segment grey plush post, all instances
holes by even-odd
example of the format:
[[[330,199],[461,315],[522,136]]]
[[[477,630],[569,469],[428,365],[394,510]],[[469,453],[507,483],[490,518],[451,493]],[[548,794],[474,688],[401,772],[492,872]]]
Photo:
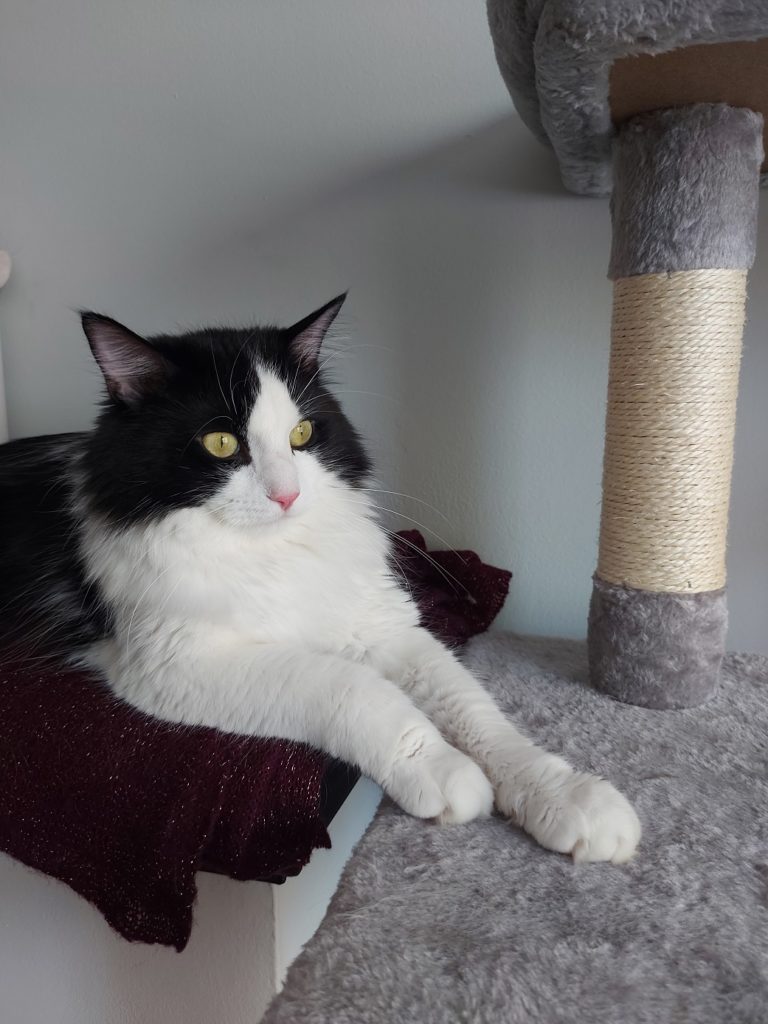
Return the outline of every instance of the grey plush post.
[[[614,152],[613,241],[609,275],[615,281],[641,275],[663,275],[683,271],[750,268],[754,257],[759,175],[762,153],[762,116],[748,110],[705,104],[642,115],[627,123],[618,134]],[[727,616],[724,589],[702,590],[685,588],[685,571],[680,574],[680,591],[636,585],[631,570],[612,565],[612,578],[604,580],[601,565],[595,577],[589,617],[589,651],[592,682],[601,690],[624,701],[655,708],[678,708],[706,701],[716,685],[724,650]],[[642,518],[656,514],[653,509],[634,507],[631,493],[624,498],[625,507],[611,513],[631,544],[633,532],[643,532]],[[696,531],[705,481],[694,496],[697,504],[674,509],[690,531]],[[662,528],[653,539],[654,555],[664,556],[665,533]],[[685,386],[685,379],[674,378],[668,386],[671,391]],[[635,430],[643,431],[642,410],[634,418]],[[714,554],[724,567],[724,537],[721,551]],[[673,309],[666,329],[675,330]],[[609,454],[612,442],[609,430],[605,449]],[[604,505],[602,531],[608,530]],[[642,392],[644,381],[640,378],[636,388]]]

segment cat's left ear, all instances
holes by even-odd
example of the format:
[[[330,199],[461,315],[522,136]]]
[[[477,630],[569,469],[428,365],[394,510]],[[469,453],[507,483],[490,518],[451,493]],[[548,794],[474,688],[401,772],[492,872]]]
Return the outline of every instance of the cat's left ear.
[[[103,374],[109,394],[118,403],[130,406],[136,405],[144,398],[162,391],[171,373],[171,367],[167,360],[145,340],[111,318],[84,310],[81,314],[82,326],[94,356]]]
[[[347,293],[345,292],[324,305],[288,329],[289,341],[290,348],[300,365],[308,369],[316,366],[319,359],[320,348],[329,328],[339,312],[346,298]]]

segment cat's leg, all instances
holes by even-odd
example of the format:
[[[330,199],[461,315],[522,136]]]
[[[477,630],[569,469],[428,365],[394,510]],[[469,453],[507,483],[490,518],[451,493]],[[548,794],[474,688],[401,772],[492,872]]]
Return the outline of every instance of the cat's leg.
[[[640,823],[631,805],[610,783],[595,776],[574,770],[565,760],[538,747],[516,729],[496,705],[488,693],[455,656],[425,630],[416,627],[373,654],[373,663],[387,676],[396,681],[451,743],[463,750],[480,764],[494,785],[496,807],[517,822],[542,845],[555,851],[572,854],[575,860],[624,862],[632,857],[640,837]]]
[[[492,812],[493,794],[489,781],[475,761],[447,743],[436,727],[396,685],[370,667],[328,654],[273,645],[240,645],[201,650],[195,659],[179,656],[152,665],[108,666],[108,674],[117,693],[146,712],[171,721],[212,727],[237,733],[305,742],[359,767],[363,773],[374,779],[400,806],[413,815],[457,824]]]

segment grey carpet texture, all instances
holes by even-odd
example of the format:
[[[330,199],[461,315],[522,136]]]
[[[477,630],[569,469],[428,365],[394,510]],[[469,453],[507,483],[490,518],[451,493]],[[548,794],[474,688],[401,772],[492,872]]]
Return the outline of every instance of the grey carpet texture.
[[[465,656],[468,664],[533,738],[582,767],[598,771],[617,783],[634,802],[645,828],[637,858],[629,865],[575,865],[566,857],[546,852],[518,830],[498,818],[445,828],[411,818],[385,802],[352,856],[323,924],[289,971],[286,987],[268,1010],[264,1024],[449,1024],[766,1024],[768,1010],[768,657],[727,655],[719,691],[705,706],[679,711],[653,711],[616,702],[588,688],[584,643],[489,634],[472,642]]]
[[[611,145],[613,134],[609,105],[609,72],[614,60],[637,53],[659,53],[690,45],[768,37],[768,0],[488,0],[488,17],[499,67],[521,117],[540,139],[552,145],[557,155],[564,184],[573,192],[603,196],[611,192]]]

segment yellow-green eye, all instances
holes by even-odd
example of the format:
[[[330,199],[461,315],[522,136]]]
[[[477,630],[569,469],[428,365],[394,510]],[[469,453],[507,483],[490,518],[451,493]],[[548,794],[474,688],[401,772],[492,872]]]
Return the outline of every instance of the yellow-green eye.
[[[299,422],[291,431],[289,435],[289,439],[292,449],[300,448],[306,445],[312,437],[313,429],[311,421],[305,419]]]
[[[235,435],[227,432],[219,431],[215,431],[203,435],[201,439],[203,445],[208,452],[214,456],[221,459],[228,459],[235,455],[239,449],[239,443]]]

